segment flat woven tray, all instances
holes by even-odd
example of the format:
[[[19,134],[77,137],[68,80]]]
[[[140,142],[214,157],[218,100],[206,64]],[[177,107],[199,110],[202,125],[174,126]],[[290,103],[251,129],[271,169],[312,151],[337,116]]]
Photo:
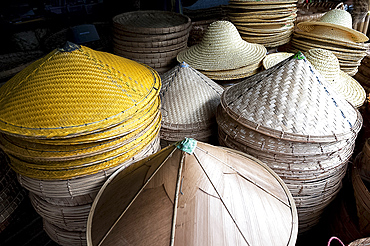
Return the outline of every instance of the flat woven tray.
[[[173,12],[167,11],[163,11],[150,10],[146,11],[136,11],[123,13],[113,17],[113,27],[121,29],[119,30],[126,31],[131,33],[146,34],[164,34],[178,32],[182,31],[188,28],[191,24],[190,18],[184,15]]]

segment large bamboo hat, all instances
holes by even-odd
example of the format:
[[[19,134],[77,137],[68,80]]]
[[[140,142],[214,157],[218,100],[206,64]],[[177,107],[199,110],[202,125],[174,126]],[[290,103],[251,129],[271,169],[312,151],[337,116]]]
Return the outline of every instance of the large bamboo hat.
[[[304,53],[306,57],[310,62],[319,72],[319,73],[325,77],[326,81],[330,83],[334,89],[356,108],[362,106],[366,99],[366,93],[363,87],[353,78],[344,72],[340,70],[339,62],[337,58],[331,51],[323,49],[311,49]]]
[[[221,105],[230,117],[237,120],[241,125],[267,135],[292,141],[303,142],[320,142],[324,143],[348,139],[362,127],[362,118],[359,112],[341,96],[337,94],[318,72],[302,53],[298,53],[273,67],[248,78],[239,83],[227,88],[221,97]]]
[[[350,41],[359,42],[365,42],[369,40],[367,36],[360,32],[352,29],[352,18],[349,12],[341,9],[334,9],[327,12],[321,17],[319,21],[311,21],[301,22],[297,24],[298,28],[307,32],[311,32],[315,33],[319,32],[322,35],[337,38],[341,40],[346,39]]]
[[[120,241],[130,245],[185,245],[189,246],[198,245],[281,245],[288,246],[295,245],[298,229],[298,220],[296,206],[288,188],[278,175],[262,162],[246,154],[231,149],[214,146],[186,138],[178,143],[171,145],[125,169],[120,169],[110,176],[100,190],[92,205],[87,224],[87,245],[118,245]]]
[[[64,48],[54,50],[43,58],[33,63],[6,83],[0,89],[0,131],[5,133],[23,137],[42,138],[61,138],[71,136],[76,136],[98,131],[117,125],[129,120],[134,114],[158,97],[160,86],[160,77],[154,70],[145,65],[108,53],[96,51],[86,47],[69,43]]]
[[[249,43],[243,40],[235,26],[230,21],[216,21],[210,24],[200,43],[180,52],[177,56],[177,59],[180,63],[184,61],[194,68],[196,69],[208,71],[215,71],[236,69],[258,63],[260,63],[265,56],[267,52],[266,48],[262,45],[258,44]]]

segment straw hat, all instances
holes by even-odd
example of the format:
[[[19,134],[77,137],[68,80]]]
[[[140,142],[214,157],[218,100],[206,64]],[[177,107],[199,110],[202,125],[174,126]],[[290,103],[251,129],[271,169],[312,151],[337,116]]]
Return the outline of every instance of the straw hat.
[[[262,45],[249,43],[243,40],[235,26],[230,21],[217,21],[210,24],[200,43],[180,52],[177,56],[177,59],[180,63],[184,61],[194,68],[196,69],[209,71],[230,70],[258,63],[264,58],[267,52],[266,48]]]
[[[363,87],[354,79],[350,76],[344,72],[340,70],[339,62],[337,58],[331,51],[323,49],[311,49],[304,53],[307,59],[332,86],[338,93],[344,96],[347,101],[351,103],[354,107],[358,107],[362,106],[366,99],[366,93]]]
[[[332,37],[336,37],[339,39],[346,39],[351,41],[360,42],[365,42],[369,40],[367,36],[360,32],[352,29],[352,18],[349,12],[339,9],[335,9],[329,11],[322,16],[319,21],[301,22],[297,24],[298,28],[307,32],[319,32],[323,35]]]
[[[268,54],[264,59],[262,63],[264,68],[267,69],[290,57],[294,55],[294,53],[286,52],[278,52],[276,53]]]

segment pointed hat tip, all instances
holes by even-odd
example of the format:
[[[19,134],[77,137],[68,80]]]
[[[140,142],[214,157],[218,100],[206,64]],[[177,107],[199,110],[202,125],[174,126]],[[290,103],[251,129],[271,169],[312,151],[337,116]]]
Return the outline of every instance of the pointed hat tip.
[[[75,50],[80,49],[80,45],[78,45],[69,41],[67,41],[63,47],[59,48],[59,51],[62,52],[71,52]]]
[[[306,58],[302,52],[300,51],[298,51],[293,57],[293,59],[299,60],[306,59]]]
[[[189,154],[192,154],[197,145],[197,141],[195,139],[189,138],[185,138],[185,139],[176,143],[175,144],[176,147],[182,151],[183,151]]]
[[[189,66],[186,62],[182,61],[184,62],[181,62],[180,67],[189,67]]]

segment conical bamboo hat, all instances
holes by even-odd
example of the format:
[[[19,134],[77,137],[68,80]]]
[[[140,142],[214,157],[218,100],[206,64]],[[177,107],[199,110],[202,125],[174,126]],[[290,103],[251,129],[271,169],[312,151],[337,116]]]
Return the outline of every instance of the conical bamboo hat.
[[[185,129],[190,129],[202,127],[207,127],[214,122],[215,124],[215,114],[217,106],[220,102],[221,95],[224,89],[215,82],[190,66],[184,62],[162,75],[162,87],[160,92],[162,105],[161,109],[162,115],[162,127],[168,128]]]
[[[157,153],[124,169],[119,170],[110,176],[99,192],[92,206],[87,225],[87,245],[117,245],[120,241],[132,245],[233,245],[295,245],[297,234],[297,213],[293,199],[288,189],[282,180],[267,166],[251,156],[229,149],[217,147],[190,139],[186,139],[176,144],[169,146]]]
[[[146,66],[130,60],[104,52],[95,51],[86,47],[68,43],[64,48],[54,50],[43,58],[33,63],[6,83],[0,89],[0,131],[10,134],[35,138],[62,138],[68,136],[77,136],[102,130],[129,120],[132,115],[158,96],[160,88],[160,78],[154,70]]]
[[[362,126],[362,118],[359,112],[341,96],[337,94],[319,73],[299,51],[297,54],[269,69],[250,77],[239,83],[227,88],[221,97],[221,105],[228,115],[244,126],[267,135],[292,141],[311,142],[331,142],[350,138],[354,133],[358,133]]]

